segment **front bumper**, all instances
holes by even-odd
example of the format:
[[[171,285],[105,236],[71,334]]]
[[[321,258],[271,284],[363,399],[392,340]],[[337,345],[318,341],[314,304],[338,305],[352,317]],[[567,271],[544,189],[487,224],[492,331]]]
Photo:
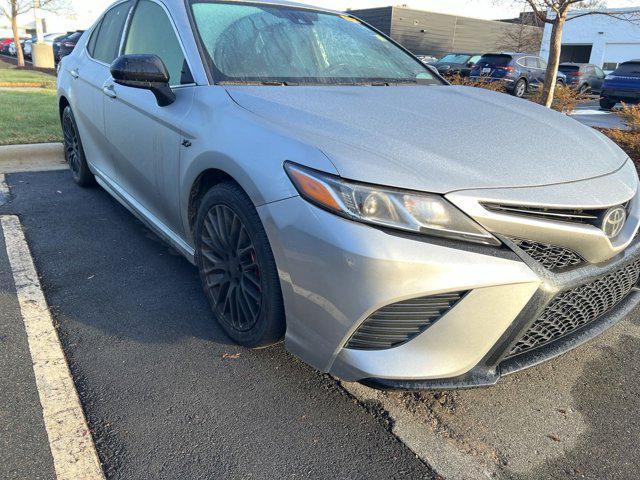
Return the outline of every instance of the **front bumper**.
[[[636,103],[640,102],[640,90],[629,90],[618,88],[604,87],[601,93],[601,97],[613,99],[619,101],[624,101],[632,103]]]
[[[640,292],[635,289],[605,315],[545,346],[520,355],[509,355],[514,344],[558,295],[590,282],[631,262],[640,262],[640,246],[637,240],[607,261],[580,267],[560,274],[548,273],[523,252],[509,246],[509,239],[500,249],[388,231],[350,221],[318,209],[297,197],[261,206],[258,210],[270,240],[278,267],[287,315],[286,345],[288,350],[316,368],[349,381],[357,381],[386,388],[456,388],[494,384],[503,375],[534,365],[577,346],[636,310],[640,301]],[[372,314],[389,305],[406,300],[464,291],[464,298],[425,331],[404,344],[384,350],[364,350],[345,347],[353,335]]]

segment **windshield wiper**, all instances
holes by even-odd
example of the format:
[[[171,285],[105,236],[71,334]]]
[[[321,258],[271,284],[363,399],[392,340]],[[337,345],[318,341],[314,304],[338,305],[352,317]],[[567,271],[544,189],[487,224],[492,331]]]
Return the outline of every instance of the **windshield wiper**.
[[[290,86],[297,85],[297,83],[288,82],[282,81],[221,81],[217,83],[220,85],[237,86],[241,85],[258,86]]]

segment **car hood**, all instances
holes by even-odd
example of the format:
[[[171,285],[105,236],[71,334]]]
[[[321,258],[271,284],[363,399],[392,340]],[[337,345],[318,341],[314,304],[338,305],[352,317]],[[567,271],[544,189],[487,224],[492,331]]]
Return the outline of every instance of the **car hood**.
[[[525,100],[517,99],[507,95],[469,87],[437,86],[365,87],[229,86],[226,91],[238,105],[280,127],[290,136],[320,149],[331,160],[342,177],[363,182],[437,193],[468,189],[535,186],[577,181],[612,173],[626,162],[627,156],[602,134],[566,116]],[[288,159],[303,163],[305,159]]]

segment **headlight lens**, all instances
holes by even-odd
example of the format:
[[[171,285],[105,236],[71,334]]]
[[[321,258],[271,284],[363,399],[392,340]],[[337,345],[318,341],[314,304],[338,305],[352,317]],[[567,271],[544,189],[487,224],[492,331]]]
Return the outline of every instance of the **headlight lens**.
[[[431,194],[404,191],[396,189],[362,184],[344,180],[338,177],[287,162],[284,167],[297,190],[304,199],[326,210],[356,221],[407,231],[474,242],[489,245],[501,245],[497,239],[470,218],[440,196]]]

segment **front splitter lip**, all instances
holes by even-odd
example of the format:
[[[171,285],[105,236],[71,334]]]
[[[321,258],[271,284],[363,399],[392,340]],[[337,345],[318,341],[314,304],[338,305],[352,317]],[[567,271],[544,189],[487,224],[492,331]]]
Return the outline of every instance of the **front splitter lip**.
[[[567,353],[593,339],[621,321],[634,315],[640,314],[640,289],[635,288],[628,297],[608,314],[568,335],[552,343],[513,358],[504,361],[493,367],[481,364],[463,376],[449,379],[423,380],[394,380],[374,378],[363,379],[359,382],[374,389],[389,390],[450,390],[475,388],[493,386],[503,377],[535,366]]]
[[[555,275],[545,271],[542,267],[534,267],[544,283],[501,338],[478,365],[465,374],[457,377],[438,379],[399,380],[378,378],[367,378],[359,381],[364,384],[378,389],[401,390],[443,390],[482,387],[494,385],[504,376],[538,365],[570,351],[598,336],[614,325],[627,318],[640,313],[640,284],[633,288],[626,298],[604,315],[563,337],[543,346],[510,358],[507,357],[513,346],[540,315],[544,309],[559,294],[589,283],[640,258],[640,240],[636,240],[629,248],[605,265],[590,265],[561,274]]]

